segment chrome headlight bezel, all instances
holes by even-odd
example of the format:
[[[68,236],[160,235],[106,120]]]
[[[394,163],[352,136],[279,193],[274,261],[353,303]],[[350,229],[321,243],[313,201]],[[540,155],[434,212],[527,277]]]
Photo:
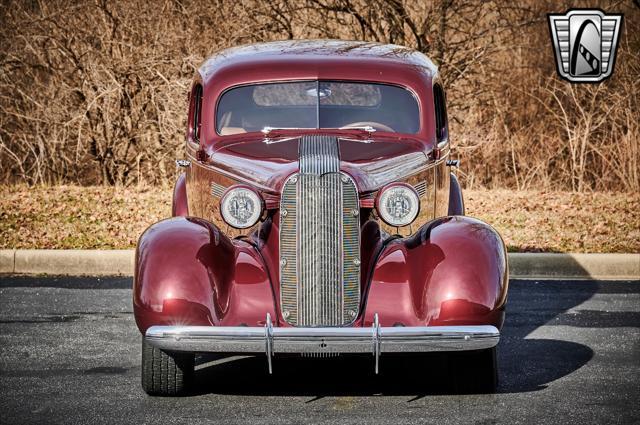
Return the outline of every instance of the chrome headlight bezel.
[[[234,228],[239,229],[246,229],[255,225],[261,219],[265,206],[264,200],[257,190],[250,186],[244,185],[235,185],[228,188],[220,199],[220,213],[225,223]],[[252,203],[253,209],[248,217],[238,217],[233,215],[232,210],[232,202],[244,199],[243,198],[249,199]]]
[[[420,211],[420,198],[415,188],[409,184],[400,182],[395,182],[382,187],[376,196],[375,205],[378,216],[387,224],[394,227],[402,227],[407,226],[414,222],[418,216]],[[393,194],[402,194],[407,201],[410,211],[400,219],[398,219],[391,215],[385,205]]]

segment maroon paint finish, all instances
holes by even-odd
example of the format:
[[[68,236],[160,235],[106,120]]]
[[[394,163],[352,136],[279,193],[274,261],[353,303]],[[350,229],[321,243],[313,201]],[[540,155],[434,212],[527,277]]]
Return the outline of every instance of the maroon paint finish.
[[[368,192],[378,190],[383,186],[393,182],[386,179],[376,178],[373,169],[396,170],[398,175],[411,174],[411,168],[407,163],[420,156],[424,163],[430,162],[433,148],[431,144],[419,139],[407,137],[395,137],[379,135],[375,135],[371,143],[364,145],[360,142],[345,140],[340,140],[340,148],[341,170],[349,174],[354,180],[360,192]]]
[[[461,187],[457,178],[453,173],[450,173],[450,183],[449,202],[448,215],[465,215],[465,210]]]
[[[194,84],[202,84],[204,92],[200,141],[194,138],[192,104],[190,108],[186,148],[189,159],[206,163],[213,171],[243,184],[251,185],[260,191],[268,210],[258,230],[244,239],[231,239],[212,223],[200,218],[189,218],[185,174],[180,175],[174,188],[172,218],[152,225],[142,234],[137,247],[134,286],[134,313],[138,327],[142,333],[151,325],[263,326],[268,312],[275,321],[274,326],[289,326],[282,317],[279,305],[279,195],[285,179],[298,170],[298,137],[305,134],[326,134],[340,137],[340,169],[353,178],[361,195],[370,193],[389,183],[388,178],[402,180],[402,173],[409,174],[436,160],[435,117],[433,106],[432,81],[438,77],[435,67],[423,56],[404,48],[357,42],[290,41],[243,47],[222,52],[206,62],[196,75]],[[361,292],[363,296],[362,314],[353,326],[371,326],[374,313],[378,313],[383,326],[491,324],[501,328],[507,289],[506,251],[500,236],[489,226],[477,220],[459,216],[435,220],[422,227],[413,237],[393,239],[381,231],[370,201],[361,210]],[[307,79],[370,81],[400,85],[414,92],[420,106],[421,131],[416,135],[376,132],[370,137],[357,130],[278,130],[276,143],[265,144],[265,135],[253,132],[220,137],[215,131],[215,110],[217,99],[228,87],[266,81],[302,80]],[[462,197],[456,179],[452,177],[449,214],[464,212]],[[211,182],[202,180],[202,187],[208,190]]]
[[[369,81],[403,86],[413,92],[418,102],[420,110],[420,130],[415,137],[431,145],[435,145],[435,116],[433,106],[432,81],[437,71],[435,66],[423,55],[404,47],[363,42],[351,42],[332,40],[302,40],[257,44],[224,50],[208,59],[199,70],[196,79],[204,84],[204,92],[202,109],[201,144],[207,154],[212,154],[217,144],[225,140],[242,140],[253,133],[224,136],[218,135],[215,130],[215,112],[218,100],[223,92],[234,86],[263,82],[302,80],[316,80]],[[396,136],[396,133],[383,133]]]
[[[239,180],[253,185],[264,192],[279,193],[284,180],[291,174],[298,170],[298,140],[296,139],[270,144],[264,143],[264,135],[246,137],[240,142],[228,143],[217,147],[217,151],[207,160],[209,165]]]
[[[134,285],[134,312],[139,329],[142,333],[151,325],[166,324],[235,326],[239,325],[262,326],[267,312],[276,320],[276,326],[288,326],[281,316],[278,306],[279,293],[277,259],[278,214],[265,221],[251,243],[237,240],[231,241],[214,226],[204,220],[179,218],[164,220],[150,227],[140,239],[136,257],[136,275]],[[393,241],[383,248],[377,222],[367,221],[363,227],[363,293],[367,293],[363,308],[365,312],[355,326],[371,326],[374,313],[378,313],[383,326],[403,325],[407,326],[491,324],[501,329],[508,284],[504,244],[494,229],[478,220],[466,217],[451,217],[433,221],[412,237]]]
[[[495,230],[481,221],[467,217],[458,216],[438,219],[424,226],[412,237],[391,242],[383,250],[378,259],[370,284],[363,321],[363,326],[372,326],[374,313],[378,313],[381,325],[386,326],[402,325],[406,326],[465,325],[490,324],[500,329],[503,321],[508,281],[508,272],[506,262],[506,252],[503,241]]]
[[[360,192],[369,192],[380,189],[387,181],[374,178],[368,169],[387,169],[397,168],[399,172],[406,166],[407,160],[417,155],[422,156],[425,163],[431,159],[432,146],[418,139],[399,135],[374,135],[370,143],[354,140],[362,137],[362,133],[357,131],[333,130],[323,130],[291,131],[283,131],[283,141],[267,144],[263,134],[243,134],[241,140],[225,140],[216,145],[214,153],[206,160],[207,164],[214,169],[238,180],[253,185],[260,190],[267,193],[279,194],[286,178],[298,170],[298,137],[301,133],[308,134],[334,135],[340,138],[340,169],[350,175],[354,180]]]
[[[231,240],[212,224],[202,219],[177,217],[159,222],[148,228],[140,238],[137,249],[133,299],[135,319],[142,334],[151,325],[179,325],[259,326],[264,325],[266,313],[275,316],[272,290],[267,273],[259,253],[247,241]]]
[[[189,216],[188,209],[186,186],[186,174],[182,172],[179,176],[175,184],[173,195],[172,206],[172,217],[181,216]]]

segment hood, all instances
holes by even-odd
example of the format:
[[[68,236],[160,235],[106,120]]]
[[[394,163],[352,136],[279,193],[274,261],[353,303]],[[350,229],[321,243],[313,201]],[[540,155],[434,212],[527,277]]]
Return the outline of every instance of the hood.
[[[408,177],[429,164],[432,150],[431,146],[417,139],[398,137],[376,137],[370,141],[338,136],[340,153],[340,170],[352,176],[361,192],[374,191],[389,183]],[[213,167],[219,169],[241,181],[252,184],[261,190],[273,193],[280,193],[282,185],[288,176],[298,171],[298,145],[300,136],[282,138],[270,143],[264,143],[264,137],[257,136],[253,139],[244,138],[240,141],[236,140],[218,144],[209,157],[208,163]]]

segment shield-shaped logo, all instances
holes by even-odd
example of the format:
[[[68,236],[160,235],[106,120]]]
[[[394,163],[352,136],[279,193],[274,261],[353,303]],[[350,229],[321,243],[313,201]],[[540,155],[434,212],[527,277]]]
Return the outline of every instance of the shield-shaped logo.
[[[564,14],[548,14],[549,25],[554,47],[557,69],[560,76],[572,82],[599,82],[609,77],[613,71],[620,27],[622,20],[622,14],[605,15],[601,10],[587,9],[573,9]]]

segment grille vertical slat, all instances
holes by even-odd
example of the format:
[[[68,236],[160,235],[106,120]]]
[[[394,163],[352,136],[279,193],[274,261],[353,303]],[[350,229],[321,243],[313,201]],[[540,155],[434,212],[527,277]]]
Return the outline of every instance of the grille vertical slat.
[[[280,253],[281,257],[281,304],[284,318],[291,324],[302,326],[338,326],[348,324],[356,318],[360,303],[359,230],[359,205],[356,187],[351,179],[340,172],[338,142],[335,137],[319,136],[306,136],[299,140],[300,173],[285,182],[281,199]]]

